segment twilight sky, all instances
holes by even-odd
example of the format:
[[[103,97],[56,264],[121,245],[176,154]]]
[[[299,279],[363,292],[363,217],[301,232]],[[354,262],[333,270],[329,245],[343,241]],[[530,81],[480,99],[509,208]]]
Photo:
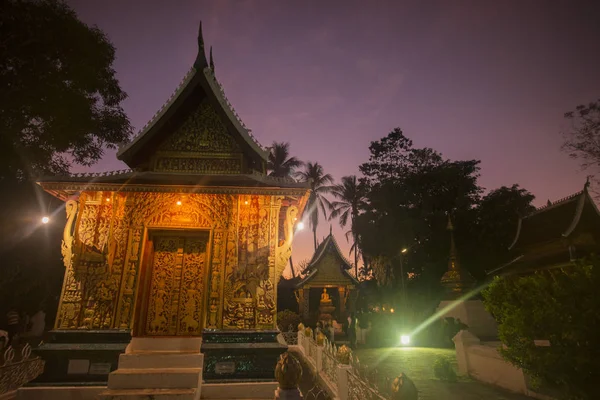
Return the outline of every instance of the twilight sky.
[[[171,95],[195,59],[198,22],[202,19],[206,49],[212,44],[218,78],[239,115],[265,147],[274,140],[291,142],[292,153],[302,159],[320,162],[335,178],[358,173],[358,165],[367,160],[369,142],[381,138],[398,125],[417,147],[430,146],[452,159],[481,159],[482,165],[480,182],[487,190],[517,183],[535,194],[537,206],[581,190],[585,180],[576,163],[560,152],[561,131],[567,127],[562,115],[579,104],[600,98],[600,1],[398,1],[335,1],[219,0],[207,1],[69,0],[83,22],[98,26],[108,35],[118,51],[115,66],[120,83],[129,96],[123,105],[137,132]],[[305,231],[295,238],[294,257],[296,262],[312,256],[311,232]],[[100,171],[125,168],[110,151],[92,170]],[[349,247],[340,228],[333,227],[339,243],[346,252]],[[319,238],[326,235],[330,227],[324,222],[319,229]]]

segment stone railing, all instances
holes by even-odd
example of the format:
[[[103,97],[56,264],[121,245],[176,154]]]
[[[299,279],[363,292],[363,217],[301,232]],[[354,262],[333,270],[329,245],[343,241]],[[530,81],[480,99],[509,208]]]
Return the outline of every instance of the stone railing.
[[[4,350],[2,363],[0,366],[0,395],[13,391],[30,381],[34,379],[42,373],[44,368],[44,362],[37,356],[31,358],[31,346],[28,344],[21,349],[21,358],[15,361],[15,352],[13,347],[9,347]]]
[[[382,376],[375,371],[370,371],[367,366],[361,366],[358,359],[347,346],[343,345],[339,347],[328,340],[320,333],[314,337],[311,328],[299,329],[297,336],[297,349],[300,354],[313,369],[317,376],[329,392],[332,398],[343,400],[384,400],[389,398],[390,381],[384,378],[378,383],[373,380]]]

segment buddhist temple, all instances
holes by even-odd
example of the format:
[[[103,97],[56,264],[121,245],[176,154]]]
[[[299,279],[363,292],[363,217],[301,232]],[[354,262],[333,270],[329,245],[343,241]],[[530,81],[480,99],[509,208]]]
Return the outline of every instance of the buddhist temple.
[[[254,379],[271,378],[278,356],[283,350],[276,346],[276,285],[289,260],[296,221],[300,221],[309,193],[309,186],[291,179],[270,177],[266,173],[268,151],[259,144],[237,115],[216,78],[211,48],[210,62],[206,57],[201,29],[198,39],[199,52],[192,67],[172,96],[131,142],[119,148],[117,157],[129,166],[128,170],[94,174],[80,174],[39,178],[39,186],[65,202],[67,217],[62,246],[65,268],[65,276],[54,330],[39,351],[46,360],[46,372],[39,380],[46,382],[108,382],[108,372],[116,370],[119,353],[128,352],[172,349],[170,343],[190,343],[176,348],[199,351],[195,344],[202,343],[204,358],[204,379]],[[233,351],[221,343],[255,344],[272,341],[274,350],[265,361],[240,349]],[[228,354],[227,363],[221,365],[223,354]]]
[[[299,307],[300,313],[304,321],[319,320],[328,321],[335,317],[339,318],[345,318],[347,312],[352,310],[358,287],[358,281],[349,272],[352,266],[342,254],[332,232],[318,246],[306,269],[307,275],[297,283],[295,292]]]
[[[507,274],[526,274],[540,269],[566,267],[574,265],[574,261],[600,251],[600,213],[589,193],[589,180],[582,190],[570,196],[555,202],[551,202],[528,215],[519,219],[515,237],[510,247],[513,257],[512,261],[489,272],[490,275]]]

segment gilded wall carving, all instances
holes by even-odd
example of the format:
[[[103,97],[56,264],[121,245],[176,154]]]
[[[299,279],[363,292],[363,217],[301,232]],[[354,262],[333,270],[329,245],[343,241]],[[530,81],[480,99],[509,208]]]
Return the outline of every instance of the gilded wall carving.
[[[236,174],[242,172],[242,150],[232,135],[228,133],[227,128],[215,110],[205,99],[183,124],[159,146],[154,163],[155,170],[165,172],[179,172],[209,174]]]
[[[222,195],[136,192],[132,193],[83,192],[77,200],[67,204],[68,219],[62,246],[66,272],[56,325],[60,329],[131,329],[136,302],[145,301],[153,316],[147,315],[145,330],[152,334],[199,334],[202,328],[247,329],[272,329],[275,325],[276,301],[276,283],[288,259],[283,259],[291,250],[291,238],[296,210],[294,206],[285,206],[286,221],[281,225],[286,232],[280,232],[281,197],[261,195]],[[158,273],[152,280],[150,299],[139,299],[140,273],[144,249],[151,232],[188,228],[204,232],[203,241],[192,241],[175,249],[160,251],[161,246],[168,249],[168,242],[154,242],[156,251],[149,261]],[[167,309],[176,302],[179,316],[174,323]],[[179,288],[174,290],[174,281],[179,282]]]
[[[241,158],[209,158],[187,157],[159,157],[156,162],[156,171],[167,172],[182,172],[206,174],[238,174],[242,172],[242,165]]]
[[[182,126],[159,147],[158,151],[196,153],[200,152],[221,153],[238,153],[242,151],[234,138],[228,133],[225,125],[213,107],[207,100],[203,100],[197,110],[181,125]]]
[[[145,333],[152,335],[200,335],[202,327],[204,282],[204,277],[208,234],[196,237],[162,236],[156,237],[151,280],[151,284],[145,328]]]

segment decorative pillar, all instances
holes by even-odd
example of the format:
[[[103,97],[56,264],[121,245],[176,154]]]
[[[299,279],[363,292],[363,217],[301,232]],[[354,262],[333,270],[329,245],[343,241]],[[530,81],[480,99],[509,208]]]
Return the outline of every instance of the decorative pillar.
[[[340,310],[340,318],[343,318],[345,314],[346,310],[346,288],[347,287],[342,286],[338,287],[339,298]]]
[[[301,290],[302,294],[301,296],[303,300],[303,304],[302,304],[301,308],[302,317],[304,321],[308,321],[310,316],[309,310],[309,306],[310,288],[304,288],[302,289]]]

